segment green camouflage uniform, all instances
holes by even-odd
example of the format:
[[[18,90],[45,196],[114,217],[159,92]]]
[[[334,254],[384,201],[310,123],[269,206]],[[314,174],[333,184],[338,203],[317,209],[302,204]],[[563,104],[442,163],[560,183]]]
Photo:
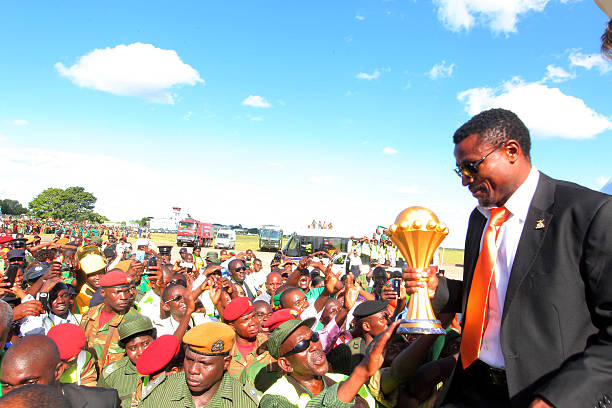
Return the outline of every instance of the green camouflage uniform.
[[[260,333],[257,336],[256,347],[252,352],[247,355],[246,359],[243,357],[238,348],[235,341],[230,354],[232,357],[229,367],[227,371],[234,379],[239,379],[243,371],[248,367],[255,362],[260,362],[266,364],[274,360],[266,350],[261,353],[260,346],[267,341],[267,335]]]
[[[169,376],[152,391],[147,397],[140,401],[139,408],[196,408],[190,391],[187,385],[184,371]],[[226,372],[223,377],[217,391],[210,401],[204,406],[208,408],[257,408],[260,396],[258,392],[249,384],[245,385],[234,379]]]
[[[98,382],[98,387],[112,388],[117,390],[120,398],[122,407],[127,408],[131,407],[131,402],[137,387],[139,376],[135,366],[127,356],[106,366],[103,371]]]
[[[119,336],[117,328],[125,319],[133,318],[139,315],[138,311],[132,307],[125,315],[117,314],[108,322],[104,326],[100,327],[100,315],[105,304],[101,304],[91,308],[82,316],[81,327],[86,334],[88,346],[94,350],[98,361],[98,365],[100,369],[122,358],[125,354],[125,350],[118,345]],[[107,355],[103,358],[104,351],[108,336],[111,336]]]

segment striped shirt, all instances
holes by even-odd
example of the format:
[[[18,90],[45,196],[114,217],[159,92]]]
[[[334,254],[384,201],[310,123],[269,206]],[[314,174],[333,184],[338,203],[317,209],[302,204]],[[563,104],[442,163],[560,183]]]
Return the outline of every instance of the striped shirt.
[[[186,381],[185,372],[180,372],[167,377],[164,382],[158,385],[146,398],[142,400],[138,406],[140,408],[204,408],[202,407],[196,407]],[[225,372],[217,391],[205,407],[210,408],[256,408],[259,403],[260,394],[250,384],[244,385],[234,379],[226,372]]]

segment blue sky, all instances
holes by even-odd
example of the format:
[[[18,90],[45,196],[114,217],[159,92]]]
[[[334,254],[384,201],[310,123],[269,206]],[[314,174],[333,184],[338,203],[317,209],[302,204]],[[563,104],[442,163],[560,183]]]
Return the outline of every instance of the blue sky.
[[[283,1],[85,2],[4,2],[0,4],[0,33],[4,39],[0,52],[0,144],[5,170],[0,196],[28,202],[45,187],[81,185],[99,197],[97,211],[115,220],[167,215],[175,204],[205,221],[248,225],[279,224],[289,231],[307,225],[313,218],[331,220],[341,229],[358,235],[391,222],[404,207],[425,204],[451,226],[447,246],[461,247],[469,213],[476,203],[453,173],[452,133],[479,110],[500,106],[513,109],[532,131],[534,164],[549,175],[598,189],[611,177],[612,119],[609,101],[612,65],[599,57],[599,38],[608,19],[593,1],[523,0],[478,0],[287,2]]]

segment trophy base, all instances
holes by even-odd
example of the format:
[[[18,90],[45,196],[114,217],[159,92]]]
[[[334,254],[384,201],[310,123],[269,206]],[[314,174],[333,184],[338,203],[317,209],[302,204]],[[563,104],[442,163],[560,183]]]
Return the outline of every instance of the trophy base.
[[[402,319],[399,327],[397,331],[402,336],[406,335],[421,334],[446,334],[445,328],[442,328],[440,320],[420,319]]]

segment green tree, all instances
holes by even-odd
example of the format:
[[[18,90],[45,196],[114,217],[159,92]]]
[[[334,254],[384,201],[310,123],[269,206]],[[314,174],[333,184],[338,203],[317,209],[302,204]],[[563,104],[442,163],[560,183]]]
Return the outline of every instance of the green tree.
[[[149,222],[153,217],[144,217],[140,220],[137,220],[133,221],[133,222],[141,227],[147,227]]]
[[[49,218],[66,220],[71,221],[79,221],[102,222],[107,219],[94,211],[96,197],[91,193],[85,191],[83,187],[69,187],[65,189],[57,188],[48,188],[37,195],[28,205],[31,215],[40,218]]]
[[[9,215],[20,215],[25,214],[29,211],[20,204],[17,200],[5,199],[0,200],[0,207],[2,214]]]

